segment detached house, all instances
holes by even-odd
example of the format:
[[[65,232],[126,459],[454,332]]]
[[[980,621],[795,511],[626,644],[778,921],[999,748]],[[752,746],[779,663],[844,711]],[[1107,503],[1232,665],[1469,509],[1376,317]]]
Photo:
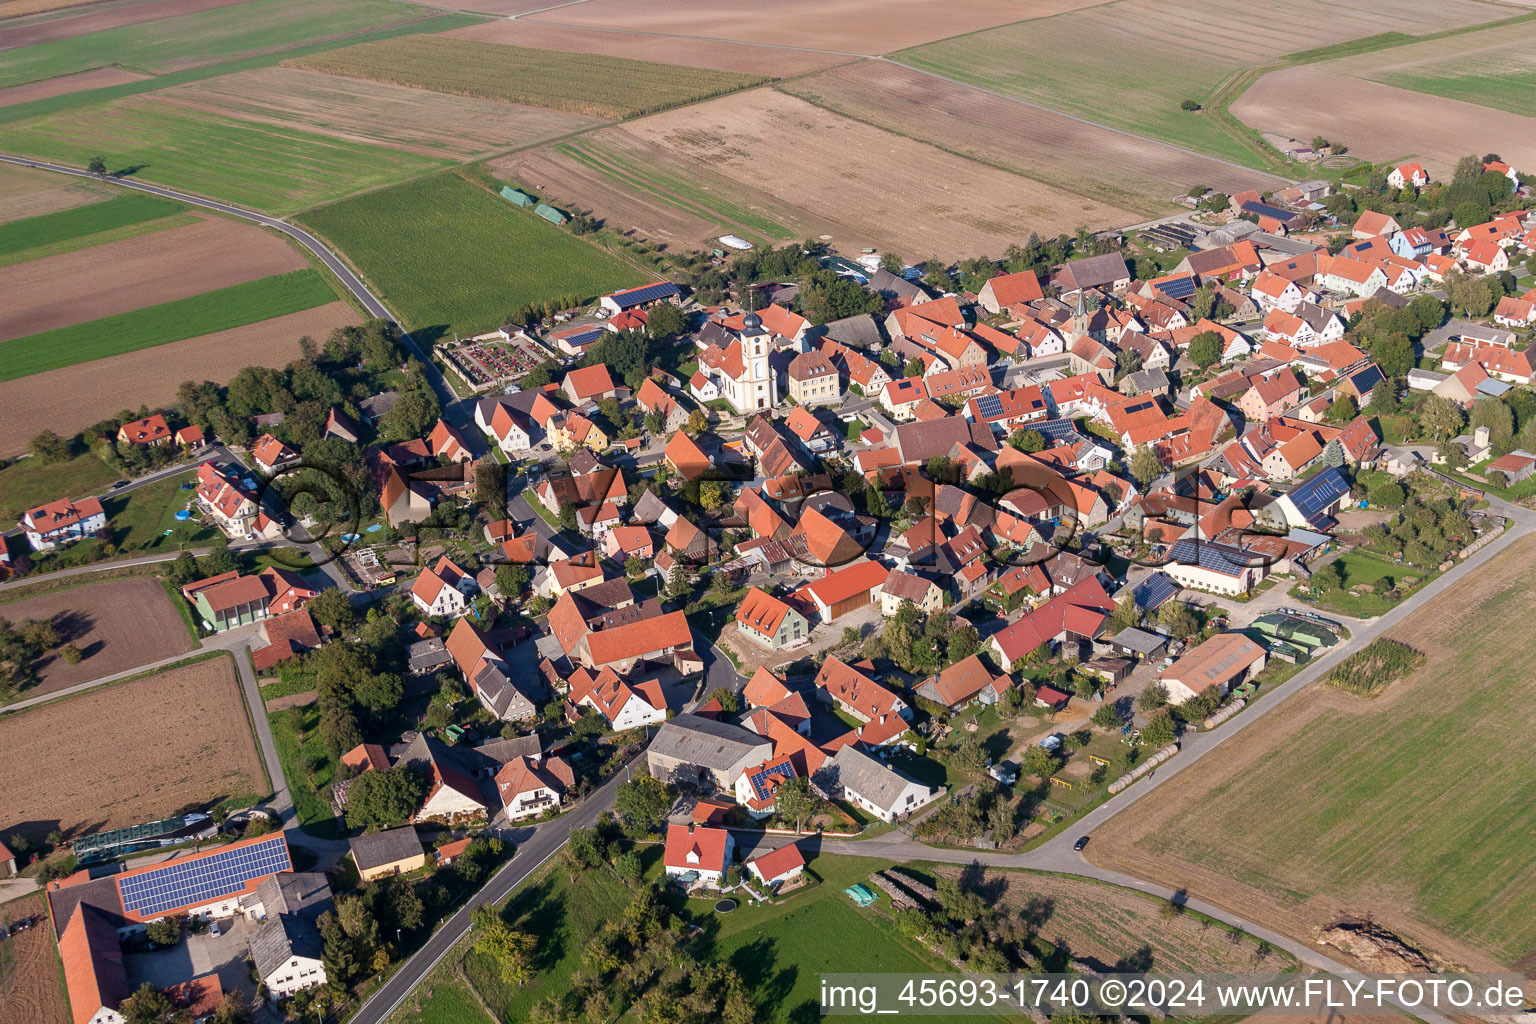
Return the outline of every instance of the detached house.
[[[1418,190],[1428,184],[1430,180],[1428,173],[1418,161],[1396,166],[1388,175],[1387,180],[1388,184],[1395,189],[1401,189],[1408,185]]]
[[[1280,372],[1254,380],[1252,385],[1240,398],[1238,404],[1248,422],[1264,422],[1298,402],[1302,395],[1302,388],[1295,375],[1288,367]]]
[[[83,538],[96,536],[106,529],[107,521],[101,501],[93,496],[73,502],[63,499],[30,509],[23,514],[19,524],[33,550],[46,551]]]
[[[809,640],[810,630],[807,618],[788,604],[754,586],[747,591],[736,613],[736,623],[739,632],[771,650],[778,650]]]
[[[559,807],[565,793],[575,784],[574,771],[565,758],[521,755],[505,763],[494,778],[507,820],[518,820]]]
[[[280,469],[299,462],[300,456],[285,444],[269,434],[263,434],[252,443],[250,450],[251,458],[261,470],[269,475]]]
[[[855,805],[888,822],[909,814],[928,803],[941,792],[899,774],[876,759],[850,745],[842,747],[824,766],[817,779],[822,788],[834,793],[839,793]]]
[[[671,434],[681,430],[689,415],[687,410],[653,378],[646,378],[636,396],[636,402],[645,413],[658,415],[663,418],[662,433]]]
[[[573,370],[567,375],[562,385],[562,390],[572,403],[579,406],[588,401],[595,402],[611,397],[617,397],[617,388],[611,378],[606,364],[598,364]]]
[[[813,350],[796,355],[787,368],[788,397],[801,406],[811,406],[836,402],[840,399],[842,391],[838,369],[830,357],[820,350]]]
[[[615,732],[621,732],[663,722],[667,716],[667,704],[658,676],[628,679],[607,666],[594,674],[584,667],[575,669],[570,678],[570,691],[566,698],[571,709],[590,708],[598,712]]]
[[[998,314],[1010,306],[1038,301],[1044,297],[1038,277],[1034,271],[1022,271],[992,278],[985,283],[977,296],[978,303],[991,314]]]
[[[666,838],[664,856],[664,870],[667,877],[677,879],[689,886],[719,886],[723,883],[724,873],[733,860],[735,839],[727,829],[690,824],[669,824]]]
[[[411,590],[412,601],[424,616],[454,617],[463,614],[467,608],[468,597],[478,591],[475,579],[445,555],[431,568],[424,570],[414,583]]]
[[[172,443],[172,433],[162,414],[155,414],[146,418],[122,425],[117,432],[117,441],[124,443],[151,446],[159,446]]]

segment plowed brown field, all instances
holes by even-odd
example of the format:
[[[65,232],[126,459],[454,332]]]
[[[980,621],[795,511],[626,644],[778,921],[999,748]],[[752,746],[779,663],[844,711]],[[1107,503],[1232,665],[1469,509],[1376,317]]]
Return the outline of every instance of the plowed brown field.
[[[598,123],[580,115],[441,93],[287,67],[269,67],[206,80],[156,93],[162,101],[243,120],[296,127],[343,139],[377,144],[430,156],[470,159],[502,147],[525,145]]]
[[[14,456],[25,449],[27,439],[46,428],[66,437],[121,410],[126,395],[153,408],[173,403],[179,384],[185,380],[226,382],[245,366],[281,367],[299,355],[299,338],[308,335],[322,342],[334,327],[358,322],[360,316],[346,303],[340,301],[238,328],[75,365],[0,383],[0,456]]]
[[[165,589],[154,579],[130,578],[49,592],[0,605],[0,617],[15,623],[30,619],[53,620],[65,642],[73,643],[86,655],[80,663],[73,666],[55,655],[37,665],[39,681],[17,695],[19,699],[28,699],[193,650],[197,647]]]
[[[164,817],[190,805],[207,807],[233,796],[264,795],[268,788],[231,656],[222,655],[128,682],[114,684],[0,719],[0,746],[8,755],[0,764],[0,818],[31,837],[40,838],[56,826],[68,837]]]
[[[6,939],[0,947],[0,1024],[69,1024],[71,1018],[59,967],[59,958],[53,936],[54,932],[47,920],[48,907],[45,895],[38,893],[6,904],[0,910],[0,923],[8,923],[22,918],[44,915],[43,921]]]
[[[837,54],[736,42],[663,35],[635,34],[566,27],[527,21],[502,19],[450,31],[446,35],[526,47],[597,54],[778,77],[800,74],[850,59]]]
[[[840,247],[883,246],[914,258],[997,255],[1032,232],[1050,236],[1083,224],[1098,227],[1135,220],[1131,212],[1043,184],[841,116],[774,90],[759,89],[601,130],[583,138],[583,144],[617,149],[643,174],[652,168],[716,192],[722,202],[761,211],[793,229],[793,237],[826,237]],[[584,205],[603,208],[595,198]]]
[[[119,68],[107,67],[73,74],[60,76],[26,84],[0,89],[0,106],[18,104],[65,94],[117,85],[142,80],[148,76],[127,71]]]
[[[1375,162],[1413,156],[1421,160],[1434,178],[1447,178],[1460,156],[1495,150],[1516,168],[1536,166],[1536,118],[1350,77],[1313,64],[1267,73],[1230,105],[1231,112],[1253,128],[1303,139],[1319,135],[1349,146],[1350,153]]]
[[[289,243],[252,225],[209,216],[198,223],[0,268],[0,293],[11,297],[0,311],[0,342],[153,305],[309,266]]]
[[[788,46],[876,54],[1026,19],[1046,17],[1102,2],[1098,0],[844,0],[833,5],[822,0],[765,0],[708,5],[689,0],[590,0],[584,3],[531,15],[531,20],[568,25],[770,43]],[[481,4],[501,4],[506,0],[477,0]],[[466,9],[485,9],[472,0]]]
[[[1133,137],[993,95],[892,63],[865,61],[783,84],[782,90],[844,114],[1061,188],[1146,214],[1167,213],[1169,200],[1197,182],[1224,192],[1280,187],[1280,179],[1255,171],[1246,171],[1143,138]]]
[[[0,0],[0,18],[13,18],[76,7],[82,10],[67,17],[29,18],[0,28],[0,50],[77,36],[245,2],[248,0],[149,0],[145,2],[105,3],[81,3],[76,0]]]
[[[72,179],[53,173],[7,164],[0,164],[0,223],[29,218],[106,200],[113,193],[112,187],[84,179]]]

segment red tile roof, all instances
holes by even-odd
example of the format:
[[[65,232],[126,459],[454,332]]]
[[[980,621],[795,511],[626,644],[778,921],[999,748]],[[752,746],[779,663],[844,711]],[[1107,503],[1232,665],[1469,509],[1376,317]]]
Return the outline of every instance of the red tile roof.
[[[668,868],[685,871],[694,870],[721,872],[725,869],[726,851],[730,834],[726,829],[676,824],[668,825],[664,854],[664,865]]]
[[[805,862],[797,844],[793,843],[759,855],[746,862],[766,881],[770,882],[798,868],[804,868]]]
[[[601,363],[573,370],[566,376],[563,387],[577,402],[613,391],[615,387],[606,365]]]

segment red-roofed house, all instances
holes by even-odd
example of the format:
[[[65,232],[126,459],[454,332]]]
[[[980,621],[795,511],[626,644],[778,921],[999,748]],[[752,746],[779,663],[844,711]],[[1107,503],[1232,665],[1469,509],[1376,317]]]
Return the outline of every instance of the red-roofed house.
[[[33,550],[44,551],[87,537],[93,537],[105,530],[107,523],[105,512],[100,500],[94,497],[87,497],[74,502],[62,499],[26,511],[22,516],[19,524]]]
[[[754,767],[746,768],[736,781],[735,792],[738,803],[744,805],[751,816],[758,819],[770,816],[775,811],[777,791],[781,786],[798,776],[789,754],[781,754]]]
[[[1248,422],[1265,422],[1298,402],[1302,394],[1301,386],[1291,369],[1285,368],[1281,372],[1268,376],[1262,376],[1253,381],[1253,385],[1240,398],[1238,404]]]
[[[1003,666],[1009,666],[1044,645],[1093,639],[1102,634],[1106,620],[1116,606],[1095,574],[1081,581],[991,637],[991,646]]]
[[[746,862],[747,871],[761,883],[772,887],[802,876],[805,865],[805,860],[797,844],[791,843],[779,848],[759,854]]]
[[[1393,189],[1400,189],[1410,185],[1416,189],[1421,188],[1429,183],[1430,179],[1426,170],[1417,162],[1412,162],[1397,166],[1387,175],[1387,182]]]
[[[976,296],[978,303],[990,313],[999,314],[1007,307],[1016,304],[1033,302],[1043,298],[1043,292],[1038,277],[1034,271],[1021,271],[994,277],[986,282]]]
[[[889,574],[889,570],[878,562],[864,561],[830,572],[819,580],[801,586],[795,593],[795,597],[810,603],[820,615],[823,622],[830,622],[878,599],[878,592]]]
[[[680,429],[671,438],[665,448],[663,457],[666,463],[675,473],[686,481],[696,479],[711,469],[712,464],[709,458],[695,442]]]
[[[523,755],[506,762],[496,774],[495,781],[508,820],[516,820],[538,814],[559,806],[565,793],[574,783],[574,773],[569,763],[560,757],[531,757]]]
[[[587,401],[597,402],[605,398],[617,396],[617,389],[609,373],[606,364],[598,364],[573,370],[566,376],[562,385],[562,390],[571,401],[578,405]]]
[[[891,714],[906,719],[911,715],[908,706],[897,694],[876,682],[861,670],[865,665],[872,669],[868,662],[853,667],[834,655],[828,655],[815,679],[816,695],[822,700],[833,704],[846,713],[865,723],[881,721]]]
[[[411,591],[413,602],[423,615],[451,617],[463,614],[467,607],[467,597],[478,589],[474,578],[445,555],[431,568],[424,570],[413,584]]]
[[[1461,250],[1461,261],[1468,269],[1483,273],[1500,273],[1510,269],[1509,253],[1503,247],[1493,241],[1480,240],[1467,243]]]
[[[690,824],[673,824],[668,826],[664,855],[664,869],[667,877],[680,879],[689,885],[703,885],[718,886],[722,883],[725,870],[731,862],[734,850],[734,839],[727,829]]]
[[[736,624],[739,632],[771,650],[778,650],[809,640],[810,627],[806,618],[787,603],[754,586],[747,591],[736,613]]]
[[[117,432],[117,440],[124,443],[158,446],[172,442],[172,433],[162,414],[155,414],[146,418],[122,425]]]
[[[914,689],[917,695],[955,711],[975,700],[985,704],[995,703],[999,695],[1012,683],[1007,676],[994,677],[978,654],[971,656],[948,667],[926,679]]]
[[[279,469],[300,461],[300,455],[285,444],[269,434],[263,434],[251,443],[250,452],[252,459],[260,469],[269,474]]]

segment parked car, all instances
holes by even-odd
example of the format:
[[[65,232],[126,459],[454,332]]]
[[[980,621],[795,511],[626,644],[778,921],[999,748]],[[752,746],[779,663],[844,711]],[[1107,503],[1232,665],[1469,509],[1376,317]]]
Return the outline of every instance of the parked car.
[[[1074,845],[1074,851],[1082,851],[1088,844],[1090,840],[1090,837],[1085,835],[1078,838]]]

